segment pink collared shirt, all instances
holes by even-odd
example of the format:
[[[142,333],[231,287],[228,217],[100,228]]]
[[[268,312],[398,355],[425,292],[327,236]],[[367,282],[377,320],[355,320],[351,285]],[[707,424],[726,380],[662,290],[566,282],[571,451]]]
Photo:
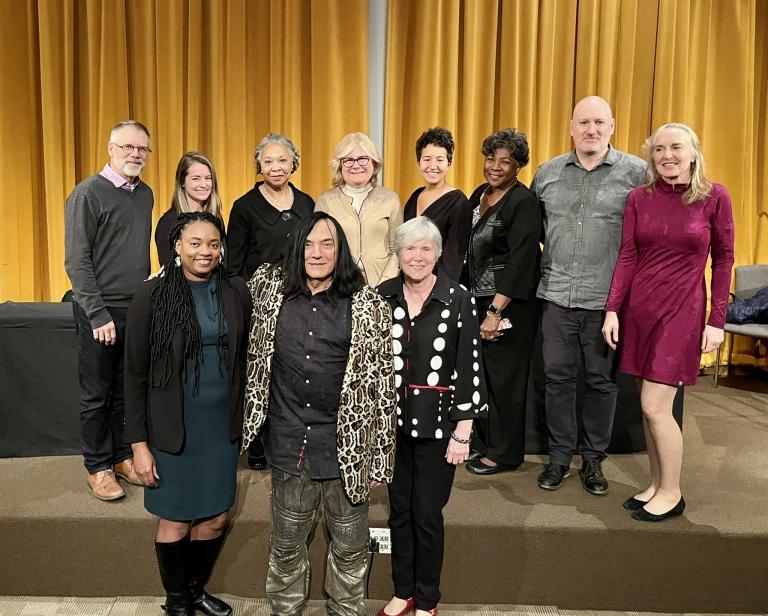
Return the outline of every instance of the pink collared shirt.
[[[114,186],[131,192],[139,185],[140,181],[138,177],[131,183],[119,174],[107,163],[104,168],[99,174],[110,181]]]

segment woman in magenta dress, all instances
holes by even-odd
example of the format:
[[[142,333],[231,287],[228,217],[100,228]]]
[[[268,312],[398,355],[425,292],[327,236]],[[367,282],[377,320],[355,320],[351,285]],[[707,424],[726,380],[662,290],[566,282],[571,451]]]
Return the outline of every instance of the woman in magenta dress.
[[[606,308],[603,336],[611,347],[620,349],[619,371],[638,377],[645,435],[651,475],[649,487],[623,503],[635,520],[656,522],[682,513],[686,505],[679,488],[683,449],[681,432],[671,412],[677,387],[695,384],[702,354],[714,350],[723,342],[725,317],[733,262],[733,222],[730,198],[724,186],[705,180],[703,156],[697,135],[684,124],[664,124],[647,140],[648,182],[629,194],[624,215],[621,247]],[[704,273],[709,254],[712,258],[710,315],[706,320],[706,291]]]

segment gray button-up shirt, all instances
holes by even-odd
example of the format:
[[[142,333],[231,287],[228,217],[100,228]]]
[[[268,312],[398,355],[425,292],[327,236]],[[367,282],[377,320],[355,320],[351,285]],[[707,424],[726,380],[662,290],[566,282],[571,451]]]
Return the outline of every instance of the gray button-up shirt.
[[[536,173],[531,188],[538,198],[542,209],[544,251],[542,257],[542,275],[536,296],[568,308],[603,310],[609,292],[612,276],[620,245],[624,207],[628,193],[643,182],[647,163],[638,157],[610,148],[603,161],[589,172],[583,168],[574,152],[561,155],[540,166]]]

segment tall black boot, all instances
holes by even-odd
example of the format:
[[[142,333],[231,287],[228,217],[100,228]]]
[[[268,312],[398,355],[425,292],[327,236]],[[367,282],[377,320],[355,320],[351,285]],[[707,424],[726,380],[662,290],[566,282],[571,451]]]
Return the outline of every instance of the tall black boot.
[[[229,616],[233,613],[231,606],[222,600],[205,592],[204,588],[208,581],[225,539],[227,528],[225,528],[221,535],[213,539],[190,541],[189,579],[189,586],[192,608],[209,616]]]
[[[188,535],[179,541],[168,543],[155,542],[155,547],[162,583],[166,593],[166,603],[161,607],[170,616],[194,616],[194,610],[191,603],[191,596],[188,584],[189,573],[188,566],[190,541]]]

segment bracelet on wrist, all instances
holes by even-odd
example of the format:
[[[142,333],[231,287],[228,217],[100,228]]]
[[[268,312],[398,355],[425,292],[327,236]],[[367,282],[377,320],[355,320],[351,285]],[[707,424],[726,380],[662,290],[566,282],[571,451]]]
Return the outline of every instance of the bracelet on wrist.
[[[502,319],[501,312],[497,313],[489,311],[486,312],[487,316],[492,318],[496,320],[500,320]]]
[[[463,439],[459,437],[454,433],[456,432],[451,432],[451,434],[450,438],[457,442],[458,443],[464,445],[469,445],[471,441],[471,437],[469,438]]]

